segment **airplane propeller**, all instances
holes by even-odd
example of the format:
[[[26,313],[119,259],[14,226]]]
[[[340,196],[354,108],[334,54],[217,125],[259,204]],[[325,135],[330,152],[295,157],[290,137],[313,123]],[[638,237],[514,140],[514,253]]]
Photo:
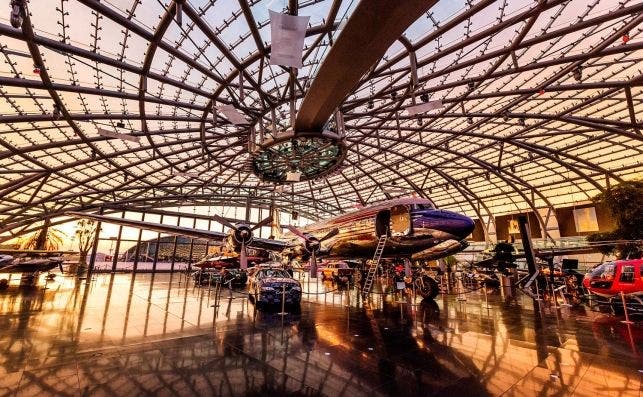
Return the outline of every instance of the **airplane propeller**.
[[[285,227],[294,234],[304,240],[305,246],[306,251],[310,253],[310,278],[317,278],[317,254],[319,253],[321,246],[321,242],[322,242],[333,237],[339,233],[339,229],[335,228],[331,229],[326,235],[319,239],[312,235],[304,233],[295,227],[289,225]]]
[[[251,243],[253,238],[253,231],[262,227],[268,225],[272,222],[272,216],[269,216],[251,227],[245,224],[235,225],[219,215],[213,214],[212,218],[216,221],[233,230],[232,236],[236,243],[240,244],[240,250],[239,254],[240,268],[244,270],[247,269],[247,245]]]

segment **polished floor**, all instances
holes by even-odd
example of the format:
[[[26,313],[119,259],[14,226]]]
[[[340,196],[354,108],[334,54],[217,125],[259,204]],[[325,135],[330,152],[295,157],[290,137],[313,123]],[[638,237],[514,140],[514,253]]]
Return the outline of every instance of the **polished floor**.
[[[480,290],[463,296],[445,295],[430,303],[393,295],[374,294],[366,306],[354,291],[338,291],[333,285],[303,281],[306,292],[299,312],[257,311],[242,291],[223,291],[219,300],[212,289],[195,287],[180,274],[137,274],[98,275],[90,282],[60,276],[50,283],[42,279],[36,288],[19,288],[15,279],[0,295],[0,395],[20,396],[137,395],[291,396],[538,396],[637,396],[641,394],[643,326],[624,324],[617,318],[578,307],[535,306],[532,300],[522,295],[510,298],[495,294],[488,296],[488,306]]]

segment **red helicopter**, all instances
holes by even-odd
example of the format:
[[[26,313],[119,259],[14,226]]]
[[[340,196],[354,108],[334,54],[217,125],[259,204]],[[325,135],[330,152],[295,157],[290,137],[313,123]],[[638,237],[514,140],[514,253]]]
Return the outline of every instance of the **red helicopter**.
[[[589,271],[585,276],[583,282],[583,286],[591,293],[604,298],[614,298],[621,294],[621,292],[629,298],[640,302],[643,297],[643,259],[631,259],[627,260],[620,260],[602,263]]]

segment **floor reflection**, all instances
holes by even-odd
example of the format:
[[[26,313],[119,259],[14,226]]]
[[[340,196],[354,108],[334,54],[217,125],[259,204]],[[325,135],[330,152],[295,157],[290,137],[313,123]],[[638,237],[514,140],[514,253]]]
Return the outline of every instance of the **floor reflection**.
[[[470,294],[464,302],[449,295],[439,297],[435,303],[406,296],[374,293],[365,303],[355,291],[304,279],[305,296],[299,312],[281,313],[281,308],[257,312],[243,290],[223,290],[219,297],[212,288],[196,288],[183,274],[97,275],[92,282],[63,277],[28,289],[14,284],[0,293],[0,395],[120,395],[147,394],[196,395],[330,395],[334,396],[439,395],[555,395],[620,396],[639,395],[643,328],[589,310],[540,307],[524,296],[508,301],[490,294],[488,308],[479,293]]]

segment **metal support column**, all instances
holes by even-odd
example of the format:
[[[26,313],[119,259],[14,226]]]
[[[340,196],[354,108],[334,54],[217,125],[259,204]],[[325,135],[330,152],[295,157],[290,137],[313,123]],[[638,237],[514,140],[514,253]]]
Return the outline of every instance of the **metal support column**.
[[[518,215],[518,224],[521,236],[524,251],[529,273],[533,275],[536,271],[535,261],[534,256],[529,228],[528,219],[526,215]]]
[[[113,274],[116,270],[117,261],[120,249],[120,246],[122,235],[123,226],[121,225],[119,228],[118,237],[117,237],[115,249],[113,258],[112,263],[112,272]],[[121,218],[125,218],[125,210],[124,212],[123,210]]]
[[[155,273],[156,271],[157,264],[161,241],[160,243],[161,235],[160,231],[157,235],[156,244],[156,248],[154,254],[152,268],[152,273]],[[161,213],[160,219],[160,223],[163,224],[164,215],[162,214]]]
[[[173,245],[172,256],[171,260],[170,271],[173,272],[175,267],[175,261],[177,250],[177,246],[178,238],[175,234],[173,241]],[[180,226],[180,221],[181,217],[177,215],[177,226]]]
[[[97,224],[94,239],[90,261],[88,269],[87,277],[88,283],[90,279],[91,279],[95,265],[101,229],[101,223],[100,220]],[[104,211],[104,207],[100,207],[99,214],[103,215]]]
[[[138,264],[140,255],[140,251],[142,235],[143,229],[139,229],[135,251],[133,265],[132,271],[135,273],[137,272]],[[142,213],[141,220],[142,221],[146,220],[145,219],[145,213]]]
[[[188,262],[188,269],[186,270],[191,271],[192,269],[192,260],[194,244],[194,238],[191,238],[190,241],[189,259]],[[192,227],[193,229],[196,228],[196,218],[193,218],[193,222]]]

